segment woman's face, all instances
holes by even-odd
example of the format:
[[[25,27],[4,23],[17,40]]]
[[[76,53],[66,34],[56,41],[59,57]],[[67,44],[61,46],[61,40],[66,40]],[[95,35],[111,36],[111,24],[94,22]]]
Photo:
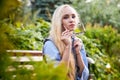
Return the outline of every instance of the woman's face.
[[[73,31],[77,23],[76,22],[76,15],[74,10],[70,7],[65,7],[63,11],[64,11],[62,19],[62,26],[63,30],[67,29],[71,31]]]

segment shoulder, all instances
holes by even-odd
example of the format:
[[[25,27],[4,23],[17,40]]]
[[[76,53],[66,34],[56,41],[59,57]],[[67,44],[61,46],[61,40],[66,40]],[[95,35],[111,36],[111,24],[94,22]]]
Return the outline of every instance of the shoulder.
[[[53,41],[50,39],[48,40],[46,40],[44,44],[43,49],[46,53],[47,50],[47,52],[51,51],[49,52],[53,52],[57,51],[57,48]]]
[[[44,47],[47,46],[55,46],[54,42],[50,39],[45,39],[44,43]]]
[[[52,40],[48,40],[44,43],[43,50],[43,54],[47,55],[51,60],[60,60],[60,57],[59,52],[57,48]]]

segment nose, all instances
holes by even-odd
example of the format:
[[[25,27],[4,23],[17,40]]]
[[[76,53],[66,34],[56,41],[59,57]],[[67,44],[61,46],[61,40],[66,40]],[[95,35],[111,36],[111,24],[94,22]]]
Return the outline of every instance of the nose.
[[[71,23],[75,20],[71,17],[69,19],[70,24]]]

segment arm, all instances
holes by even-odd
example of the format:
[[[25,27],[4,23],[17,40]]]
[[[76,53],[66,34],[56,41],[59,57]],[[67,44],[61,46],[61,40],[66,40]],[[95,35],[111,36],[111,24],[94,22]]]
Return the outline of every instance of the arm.
[[[72,43],[71,38],[72,35],[70,31],[66,29],[66,30],[62,32],[61,39],[62,42],[64,43],[65,47],[64,49],[62,58],[61,63],[65,63],[65,64],[67,68],[67,72],[69,68],[69,60],[71,52]]]
[[[79,75],[81,79],[79,80],[87,80],[89,74],[88,67],[88,62],[86,58],[86,54],[83,43],[82,42],[80,39],[76,39],[74,43],[75,51],[76,51],[77,63],[80,69],[79,71]]]
[[[81,56],[81,53],[79,52],[76,53],[77,57],[77,63],[80,69],[79,72],[80,77],[81,76],[84,68],[85,66]]]
[[[62,64],[66,64],[65,65],[67,69],[68,72],[69,66],[69,59],[71,51],[71,46],[69,45],[65,47],[62,59],[60,63]]]

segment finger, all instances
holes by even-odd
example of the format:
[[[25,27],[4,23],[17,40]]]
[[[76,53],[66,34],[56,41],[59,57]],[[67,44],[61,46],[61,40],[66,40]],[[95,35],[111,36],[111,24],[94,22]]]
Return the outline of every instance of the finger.
[[[70,35],[68,34],[70,33],[66,32],[62,34],[64,35],[62,36],[65,36]]]
[[[75,39],[74,46],[74,47],[77,46],[81,46],[82,44],[80,40],[78,38],[76,41]]]
[[[65,31],[69,31],[70,33],[70,30],[65,26],[64,25]]]
[[[64,26],[65,30],[68,30],[66,26]]]
[[[66,36],[67,38],[71,38],[71,34],[68,33]]]
[[[69,31],[67,30],[66,30],[61,33],[64,34]]]
[[[62,36],[71,35],[71,33],[67,30],[63,32],[62,35]]]
[[[76,40],[75,42],[74,40],[74,47],[78,45]]]

